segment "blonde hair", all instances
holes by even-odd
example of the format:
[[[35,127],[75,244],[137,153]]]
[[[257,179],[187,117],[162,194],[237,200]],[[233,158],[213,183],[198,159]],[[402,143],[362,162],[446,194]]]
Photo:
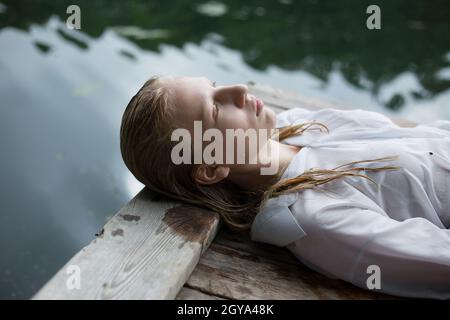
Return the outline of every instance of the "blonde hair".
[[[150,189],[159,194],[194,205],[204,207],[220,214],[223,221],[229,228],[238,231],[248,230],[260,209],[269,198],[292,192],[297,192],[307,189],[311,189],[331,181],[347,176],[357,176],[374,181],[364,174],[357,171],[372,171],[394,169],[399,169],[393,166],[385,166],[376,168],[362,167],[348,167],[358,163],[385,161],[394,159],[389,157],[351,162],[332,169],[322,169],[308,170],[295,177],[278,181],[266,189],[262,187],[256,191],[245,191],[226,179],[213,185],[204,185],[197,183],[193,177],[193,165],[189,164],[175,165],[170,158],[171,151],[174,144],[170,138],[173,128],[168,106],[174,103],[171,94],[160,82],[160,76],[154,76],[146,82],[138,92],[131,99],[124,112],[120,132],[120,146],[123,159],[128,168],[136,178]],[[311,122],[280,128],[278,139],[281,141],[291,136],[300,135],[306,130],[323,129],[329,130],[325,125],[317,122]]]

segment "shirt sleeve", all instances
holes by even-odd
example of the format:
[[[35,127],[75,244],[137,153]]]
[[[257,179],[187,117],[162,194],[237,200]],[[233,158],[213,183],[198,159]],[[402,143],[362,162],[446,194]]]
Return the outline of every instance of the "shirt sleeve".
[[[441,229],[424,218],[413,218],[402,221],[397,221],[373,211],[350,206],[335,205],[321,210],[302,219],[302,226],[308,236],[297,240],[287,246],[289,250],[308,266],[325,275],[342,279],[362,288],[375,290],[389,294],[407,297],[450,299],[450,229]],[[370,287],[377,284],[373,278],[379,269],[379,288]]]

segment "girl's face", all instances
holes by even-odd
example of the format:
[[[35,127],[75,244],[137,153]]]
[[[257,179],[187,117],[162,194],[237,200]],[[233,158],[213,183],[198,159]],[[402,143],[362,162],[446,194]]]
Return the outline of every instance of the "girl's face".
[[[273,129],[276,124],[276,118],[275,113],[270,109],[263,106],[265,105],[254,96],[248,93],[248,89],[246,85],[217,86],[211,81],[204,77],[163,77],[163,85],[173,93],[175,98],[173,114],[175,122],[175,126],[187,129],[193,134],[194,120],[201,120],[203,132],[208,129],[213,128],[219,129],[225,137],[225,129]]]

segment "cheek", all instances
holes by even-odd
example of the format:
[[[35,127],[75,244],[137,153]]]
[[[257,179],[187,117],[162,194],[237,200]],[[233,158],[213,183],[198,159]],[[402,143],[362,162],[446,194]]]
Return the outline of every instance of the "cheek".
[[[237,111],[239,112],[234,112],[231,114],[224,115],[220,124],[223,130],[224,129],[243,129],[245,130],[249,128],[253,128],[257,127],[256,124],[256,119],[252,119],[250,118],[248,113],[244,112],[241,112]]]

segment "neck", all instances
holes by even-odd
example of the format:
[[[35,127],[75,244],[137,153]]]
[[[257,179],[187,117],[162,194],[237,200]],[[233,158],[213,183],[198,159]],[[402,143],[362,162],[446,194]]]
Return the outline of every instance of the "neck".
[[[231,170],[229,177],[230,181],[234,182],[243,189],[251,191],[264,189],[278,180],[293,158],[301,148],[300,147],[284,144],[274,140],[270,139],[267,141],[268,147],[268,151],[258,155],[260,160],[257,164],[246,164],[237,166]],[[269,174],[261,174],[261,169],[264,167],[268,167],[268,163],[273,169],[273,167],[277,168],[276,172]]]

